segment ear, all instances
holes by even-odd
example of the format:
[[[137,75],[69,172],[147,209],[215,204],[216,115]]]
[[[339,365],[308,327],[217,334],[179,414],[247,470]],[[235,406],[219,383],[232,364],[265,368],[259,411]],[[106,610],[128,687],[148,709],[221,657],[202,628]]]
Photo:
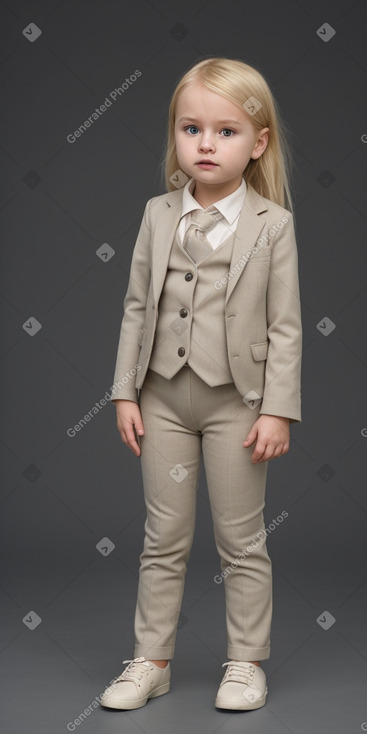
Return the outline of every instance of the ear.
[[[251,158],[258,159],[266,149],[268,142],[268,134],[270,130],[268,127],[264,127],[258,134],[256,143],[252,152]]]

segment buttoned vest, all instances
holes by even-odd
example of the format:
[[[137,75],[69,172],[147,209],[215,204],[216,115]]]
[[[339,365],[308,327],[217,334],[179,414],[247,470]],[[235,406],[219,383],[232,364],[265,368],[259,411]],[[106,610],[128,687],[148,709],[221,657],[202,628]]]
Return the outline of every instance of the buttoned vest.
[[[224,313],[226,290],[226,285],[218,286],[218,281],[229,273],[235,234],[231,233],[219,246],[197,263],[193,261],[183,247],[176,229],[169,258],[166,276],[158,306],[158,317],[153,346],[148,367],[167,379],[171,379],[187,362],[200,378],[210,386],[225,384],[233,381],[228,359]]]

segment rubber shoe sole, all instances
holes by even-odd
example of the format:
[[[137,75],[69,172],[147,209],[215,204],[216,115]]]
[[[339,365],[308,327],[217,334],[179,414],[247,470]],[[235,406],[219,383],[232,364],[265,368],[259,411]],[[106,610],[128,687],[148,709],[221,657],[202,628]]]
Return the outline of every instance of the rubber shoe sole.
[[[147,703],[148,699],[154,698],[165,694],[169,692],[170,688],[170,682],[160,685],[159,686],[143,698],[132,701],[125,701],[121,700],[117,702],[112,703],[108,702],[108,697],[102,704],[103,706],[109,708],[125,710],[129,710],[136,709],[143,706]]]
[[[265,705],[268,688],[266,688],[264,696],[253,703],[247,702],[246,701],[242,702],[229,701],[220,703],[220,699],[216,698],[215,701],[215,705],[217,708],[233,710],[252,710],[257,709]]]

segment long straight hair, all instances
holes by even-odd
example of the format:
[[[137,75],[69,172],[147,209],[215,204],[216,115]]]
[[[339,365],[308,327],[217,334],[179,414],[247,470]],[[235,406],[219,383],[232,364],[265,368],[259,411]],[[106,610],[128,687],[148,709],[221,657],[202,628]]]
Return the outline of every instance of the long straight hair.
[[[242,173],[243,178],[261,195],[286,208],[293,213],[293,206],[290,187],[292,155],[288,140],[288,130],[282,118],[276,101],[264,76],[256,69],[240,60],[220,57],[212,57],[197,63],[187,71],[177,84],[169,105],[167,140],[163,160],[164,178],[167,191],[171,191],[177,188],[170,179],[180,167],[177,159],[175,140],[175,122],[177,101],[180,93],[192,83],[198,81],[214,92],[221,95],[249,114],[245,104],[251,97],[255,98],[255,108],[252,108],[249,117],[256,131],[260,131],[263,127],[269,127],[267,148],[257,160],[251,159]]]

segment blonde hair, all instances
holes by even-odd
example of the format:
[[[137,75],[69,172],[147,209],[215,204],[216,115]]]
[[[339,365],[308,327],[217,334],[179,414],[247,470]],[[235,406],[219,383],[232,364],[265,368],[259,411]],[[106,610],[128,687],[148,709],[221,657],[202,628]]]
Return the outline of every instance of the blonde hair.
[[[170,102],[168,116],[167,140],[163,163],[165,184],[169,192],[177,188],[169,179],[180,168],[177,158],[175,140],[175,121],[176,107],[179,94],[192,83],[198,81],[214,92],[223,96],[244,111],[246,111],[245,102],[253,96],[261,105],[255,114],[251,114],[251,120],[256,130],[260,131],[263,127],[269,127],[267,147],[258,159],[251,159],[242,174],[243,178],[261,195],[286,208],[293,213],[293,208],[290,187],[292,156],[286,135],[290,132],[281,118],[277,103],[264,76],[256,69],[240,60],[220,57],[212,57],[197,63],[187,71],[177,84]]]

